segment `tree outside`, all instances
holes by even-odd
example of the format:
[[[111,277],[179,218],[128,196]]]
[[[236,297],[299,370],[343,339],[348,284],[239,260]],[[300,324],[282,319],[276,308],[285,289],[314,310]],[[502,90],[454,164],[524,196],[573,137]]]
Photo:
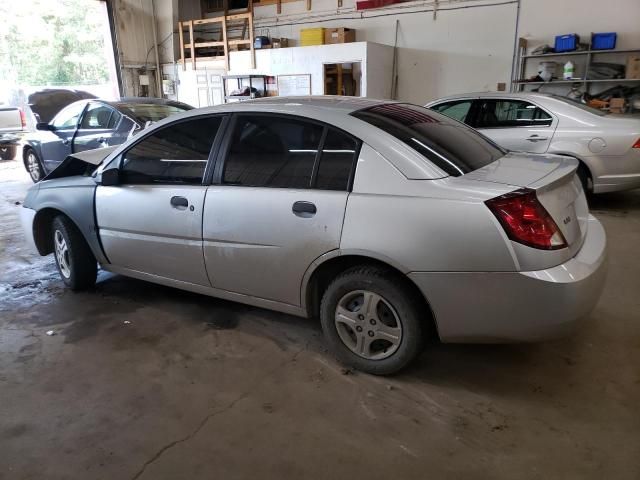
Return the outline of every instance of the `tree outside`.
[[[4,18],[4,24],[0,32],[0,74],[2,82],[23,87],[34,86],[69,86],[105,84],[110,81],[108,64],[111,60],[106,57],[104,4],[97,0],[0,0],[0,18]]]

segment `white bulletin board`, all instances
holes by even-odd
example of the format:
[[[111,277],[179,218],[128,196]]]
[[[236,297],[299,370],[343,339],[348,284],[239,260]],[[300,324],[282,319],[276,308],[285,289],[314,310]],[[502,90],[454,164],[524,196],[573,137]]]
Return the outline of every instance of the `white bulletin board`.
[[[278,93],[279,96],[304,96],[311,95],[311,74],[299,74],[297,75],[277,75]]]

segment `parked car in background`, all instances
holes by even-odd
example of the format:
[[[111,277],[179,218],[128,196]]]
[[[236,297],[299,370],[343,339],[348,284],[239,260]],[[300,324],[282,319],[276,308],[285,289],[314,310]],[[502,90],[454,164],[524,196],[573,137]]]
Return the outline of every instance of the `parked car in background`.
[[[414,105],[344,97],[281,97],[195,110],[165,119],[117,147],[74,154],[44,181],[30,188],[20,213],[26,236],[42,256],[53,253],[63,282],[74,290],[94,285],[98,263],[105,270],[178,288],[302,316],[320,318],[327,341],[339,358],[353,367],[378,375],[399,371],[420,353],[425,337],[438,335],[443,342],[535,341],[567,333],[596,304],[604,283],[606,241],[603,227],[589,212],[573,158],[508,153],[474,130],[439,113]]]
[[[585,189],[595,193],[618,191],[640,187],[640,118],[620,115],[611,115],[564,97],[538,93],[474,93],[447,97],[428,103],[427,107],[463,122],[476,129],[508,150],[535,153],[549,153],[572,157],[580,161],[578,173]]]
[[[15,158],[18,146],[22,135],[26,130],[26,122],[24,113],[20,108],[7,106],[0,104],[0,160],[9,160]]]
[[[122,144],[134,133],[142,129],[148,124],[161,120],[168,116],[194,108],[184,103],[154,98],[144,98],[124,98],[118,101],[95,100],[83,100],[72,103],[61,110],[49,123],[41,122],[36,125],[37,132],[26,137],[23,152],[24,164],[33,181],[37,182],[52,171],[70,154],[87,150]]]
[[[28,105],[34,117],[36,123],[49,123],[58,112],[68,105],[80,100],[96,99],[96,96],[88,92],[80,90],[59,88],[46,88],[48,89],[39,90],[30,94],[27,98]]]

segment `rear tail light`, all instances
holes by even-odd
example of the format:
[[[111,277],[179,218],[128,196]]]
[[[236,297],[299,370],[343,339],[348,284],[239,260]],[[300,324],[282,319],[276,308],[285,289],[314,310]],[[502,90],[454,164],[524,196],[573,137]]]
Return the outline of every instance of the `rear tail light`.
[[[23,129],[26,128],[27,123],[26,120],[26,116],[23,110],[19,108],[19,112],[21,121],[21,125]]]
[[[637,141],[636,141],[632,147],[632,148],[636,148],[640,149],[640,139],[639,137]]]
[[[553,219],[538,200],[534,190],[524,188],[486,201],[485,203],[502,225],[508,237],[513,241],[538,249],[553,250],[567,247],[566,240]]]

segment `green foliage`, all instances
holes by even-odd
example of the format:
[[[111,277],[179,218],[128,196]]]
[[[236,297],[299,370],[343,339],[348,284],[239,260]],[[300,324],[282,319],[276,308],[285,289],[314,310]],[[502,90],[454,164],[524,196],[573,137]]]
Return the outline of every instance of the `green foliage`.
[[[0,30],[0,73],[2,80],[19,85],[71,85],[105,83],[109,80],[107,66],[105,44],[105,6],[99,0],[0,0],[0,16],[3,20],[3,26]]]

